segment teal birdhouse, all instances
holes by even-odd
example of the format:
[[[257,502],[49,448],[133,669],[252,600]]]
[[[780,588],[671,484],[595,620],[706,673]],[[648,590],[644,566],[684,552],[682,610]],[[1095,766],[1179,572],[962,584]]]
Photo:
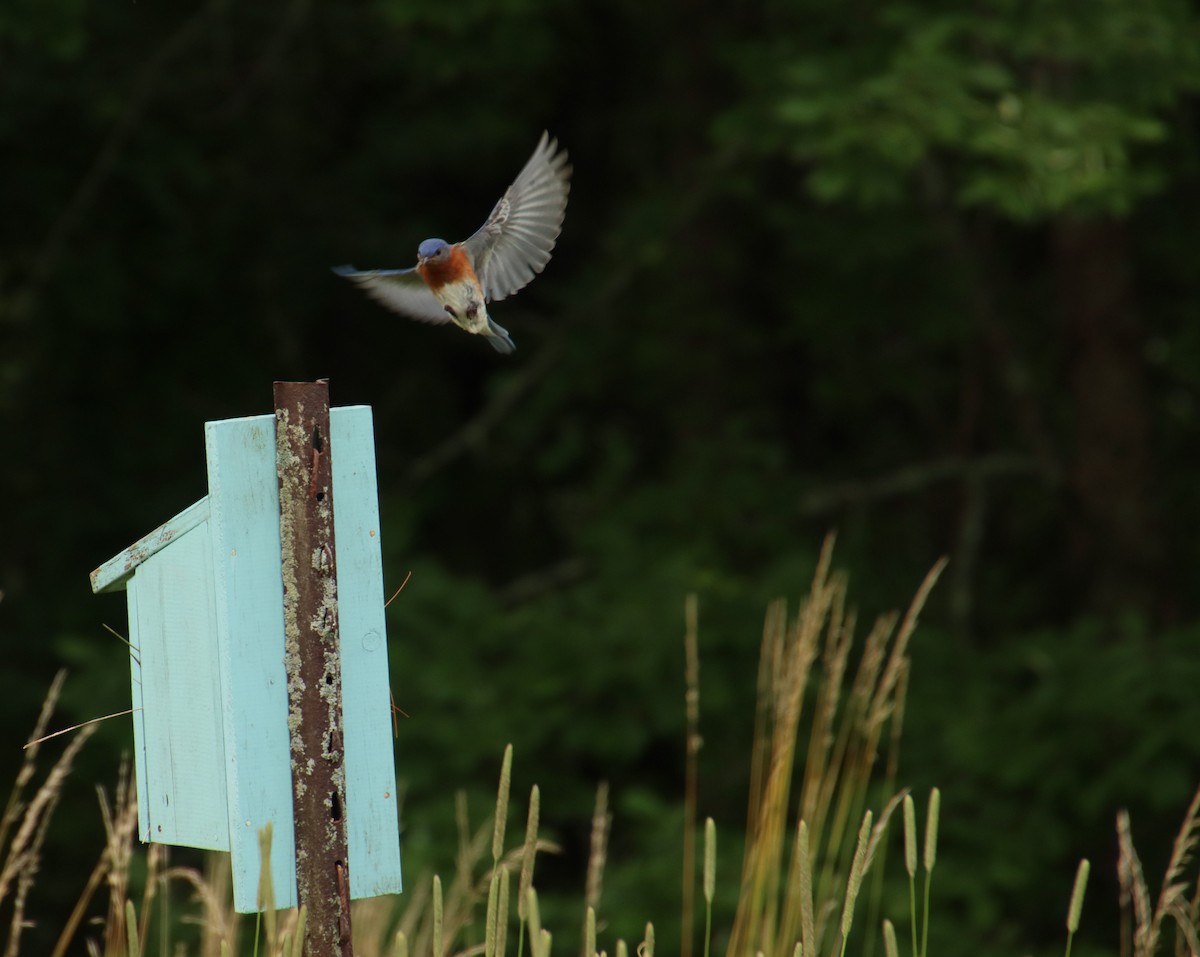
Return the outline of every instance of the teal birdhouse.
[[[141,840],[231,852],[236,910],[254,912],[260,871],[259,830],[270,822],[274,835],[270,863],[277,907],[295,906],[296,886],[279,513],[275,416],[266,415],[205,423],[208,495],[95,570],[91,576],[93,592],[127,592],[139,827]],[[402,890],[372,415],[369,407],[355,406],[329,410],[343,709],[346,832],[351,898],[370,897]]]

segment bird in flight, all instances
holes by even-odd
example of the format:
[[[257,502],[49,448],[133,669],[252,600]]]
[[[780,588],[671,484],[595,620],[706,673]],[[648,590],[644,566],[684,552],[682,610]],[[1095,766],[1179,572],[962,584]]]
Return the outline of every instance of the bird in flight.
[[[367,294],[391,310],[418,320],[434,323],[453,322],[467,332],[484,336],[499,353],[511,354],[516,348],[507,331],[489,317],[487,303],[507,298],[528,284],[548,263],[564,218],[571,172],[565,152],[544,132],[533,154],[491,212],[485,223],[466,240],[451,244],[437,237],[424,240],[417,248],[417,266],[404,269],[358,270],[350,266],[334,267],[334,272],[356,282]]]

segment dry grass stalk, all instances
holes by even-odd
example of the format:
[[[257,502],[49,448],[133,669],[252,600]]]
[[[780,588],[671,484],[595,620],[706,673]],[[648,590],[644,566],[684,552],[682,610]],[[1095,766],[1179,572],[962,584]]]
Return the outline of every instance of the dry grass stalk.
[[[1083,902],[1090,869],[1090,862],[1084,858],[1079,864],[1069,903],[1066,926],[1069,933],[1074,934],[1079,928]]]
[[[917,838],[915,811],[915,803],[910,793],[906,794],[903,803],[903,830],[905,850],[905,867],[908,875],[912,955],[919,955],[917,934],[918,930],[916,904]]]
[[[866,802],[867,785],[878,755],[882,732],[889,722],[903,713],[903,700],[900,696],[906,692],[909,666],[907,651],[918,620],[919,613],[946,564],[944,557],[938,561],[922,581],[897,631],[895,614],[881,616],[868,636],[859,670],[841,726],[835,767],[844,767],[843,776],[855,785],[843,787],[837,773],[828,774],[824,786],[830,792],[837,788],[838,804],[834,827],[830,828],[829,847],[849,847],[842,844],[848,823],[861,814]],[[831,867],[837,856],[828,853],[826,889],[835,877]],[[894,763],[889,766],[889,791],[893,785],[896,770]],[[890,653],[883,659],[893,632]],[[897,738],[899,730],[893,727],[892,740]]]
[[[23,754],[22,763],[0,819],[0,852],[4,855],[0,868],[0,903],[12,896],[12,911],[4,953],[10,957],[16,957],[25,923],[25,906],[40,865],[42,849],[49,822],[58,803],[64,783],[79,752],[95,730],[95,724],[82,729],[70,741],[27,804],[25,794],[36,773],[36,759],[40,751],[40,741],[59,697],[66,673],[61,670],[53,680]],[[96,879],[96,885],[104,878],[102,872]]]
[[[716,856],[716,830],[714,821],[710,816],[705,823],[705,834],[703,868],[703,894],[707,903],[711,905],[715,892]]]
[[[511,784],[511,771],[513,750],[511,743],[506,746],[503,757],[494,820],[492,847],[493,865],[498,864],[503,851],[503,847],[506,828],[508,806]]]
[[[168,849],[166,845],[150,844],[146,852],[146,873],[140,909],[141,917],[139,928],[139,938],[144,941],[148,939],[147,934],[154,903],[158,896],[162,880],[161,875],[165,867],[168,856]],[[165,894],[160,900],[160,911],[163,927],[169,924],[169,898]],[[136,828],[136,804],[135,802],[134,823]],[[131,830],[130,838],[131,850],[133,834]],[[135,800],[136,803],[136,788],[134,789]]]
[[[608,782],[602,782],[598,785],[592,821],[585,887],[585,929],[584,934],[586,938],[586,910],[594,911],[598,910],[602,889],[603,875],[607,859],[607,845],[611,822],[611,816],[608,811]]]
[[[909,795],[906,789],[893,795],[885,805],[879,816],[878,820],[873,827],[868,845],[867,854],[864,871],[869,870],[884,843],[891,817],[902,804],[903,800]]]
[[[1187,916],[1187,924],[1194,931],[1200,927],[1200,879],[1197,879],[1195,889],[1191,900],[1186,912]],[[1193,950],[1193,957],[1197,957],[1198,952]],[[1178,957],[1183,957],[1178,948],[1177,953]]]
[[[527,895],[532,883],[535,867],[540,810],[540,791],[536,784],[532,786],[524,842],[522,851],[518,898],[518,917],[521,922],[525,922]]]
[[[472,832],[464,796],[458,796],[456,822],[459,838],[454,878],[445,889],[439,877],[418,879],[415,889],[404,897],[398,923],[395,918],[397,902],[388,898],[354,902],[355,953],[363,957],[380,957],[395,950],[396,935],[403,935],[405,947],[411,954],[464,957],[478,953],[502,957],[506,951],[506,937],[511,899],[508,884],[511,873],[528,870],[528,881],[532,884],[533,864],[538,852],[558,852],[557,845],[537,838],[540,799],[537,786],[533,786],[524,844],[492,859],[490,868],[484,865],[486,854],[497,851],[497,829],[494,817]],[[479,903],[487,900],[483,942],[463,946],[462,939],[475,921]],[[511,780],[511,763],[506,761],[502,769],[502,783],[497,796],[496,816],[507,812],[508,784]],[[540,935],[530,925],[530,940],[537,942]],[[531,886],[518,894],[529,902]]]
[[[883,922],[883,928],[885,951],[885,957],[899,957],[898,945],[894,926],[890,920],[885,919]]]
[[[268,952],[273,953],[278,944],[278,925],[273,882],[270,867],[273,827],[270,820],[258,832],[260,868],[260,877],[256,900],[256,905],[261,915]]]
[[[1200,788],[1193,797],[1185,814],[1184,820],[1175,840],[1160,894],[1151,921],[1148,944],[1151,954],[1155,949],[1161,935],[1163,919],[1171,915],[1181,928],[1188,923],[1188,910],[1182,903],[1186,896],[1187,886],[1183,874],[1195,848],[1200,828]],[[1184,919],[1182,924],[1178,919],[1181,915]]]
[[[791,625],[782,601],[768,607],[760,660],[755,735],[753,741],[747,843],[742,869],[741,892],[728,947],[730,957],[744,957],[760,950],[776,954],[791,951],[799,940],[806,955],[820,953],[826,928],[843,899],[855,847],[854,823],[864,816],[882,745],[889,744],[888,779],[893,782],[898,761],[898,720],[902,716],[909,666],[907,651],[922,606],[945,563],[940,561],[925,578],[906,614],[881,616],[869,633],[853,668],[855,613],[846,606],[846,579],[830,572],[833,538],[826,539],[810,591]],[[782,865],[804,697],[813,674],[817,672],[798,807],[799,826],[785,875]],[[869,836],[863,873],[879,848],[888,820],[904,795],[893,796]]]
[[[229,854],[213,853],[207,855],[204,874],[192,868],[174,867],[163,870],[159,879],[164,886],[173,882],[185,884],[193,890],[193,899],[200,904],[200,914],[181,918],[181,922],[197,924],[201,930],[199,957],[221,957],[223,947],[237,952],[240,917],[232,907],[231,864]],[[151,845],[152,850],[160,845]]]
[[[888,790],[893,790],[898,773],[900,749],[904,722],[909,677],[911,673],[911,661],[906,659],[901,668],[895,691],[895,705],[891,720],[891,737],[888,750],[888,760],[885,776],[888,783]]]
[[[806,822],[802,819],[798,826],[796,841],[796,859],[798,864],[797,884],[800,897],[800,928],[799,941],[803,946],[803,953],[816,953],[816,939],[811,856],[811,842]],[[794,905],[790,910],[795,911]]]
[[[1117,816],[1119,898],[1121,909],[1121,957],[1152,957],[1157,951],[1162,940],[1164,920],[1169,916],[1177,926],[1176,953],[1189,953],[1195,957],[1200,957],[1200,932],[1197,928],[1197,902],[1200,898],[1200,879],[1196,879],[1192,900],[1188,902],[1188,881],[1183,878],[1200,834],[1200,789],[1190,803],[1175,841],[1157,902],[1151,910],[1150,895],[1139,857],[1133,845],[1129,815],[1124,809]]]
[[[394,949],[396,933],[404,933],[397,926],[400,910],[397,897],[384,896],[352,900],[351,905],[351,923],[355,953],[365,955],[388,954]],[[402,898],[416,897],[423,889],[428,895],[428,882],[423,882]]]
[[[53,805],[47,805],[47,812],[42,816],[30,845],[34,849],[38,849],[34,854],[26,858],[27,863],[20,869],[16,883],[16,891],[13,898],[9,937],[4,957],[16,957],[19,947],[21,933],[25,925],[24,915],[26,902],[37,874],[40,855],[40,849],[43,845]]]
[[[500,931],[507,927],[507,908],[511,906],[511,894],[506,895],[504,883],[507,875],[516,872],[522,863],[523,847],[510,850],[495,868],[489,868],[474,876],[483,862],[493,823],[487,822],[476,834],[470,845],[476,854],[468,860],[471,875],[465,884],[457,878],[441,893],[440,904],[433,906],[433,879],[420,878],[415,889],[402,900],[399,922],[393,926],[398,902],[390,897],[354,902],[355,953],[363,957],[386,954],[397,933],[403,933],[409,953],[420,955],[435,954],[434,927],[439,926],[441,953],[460,955],[484,951],[484,944],[456,949],[463,935],[475,922],[475,912],[480,902],[486,900],[495,875],[498,880],[494,918],[496,955],[501,955]],[[535,843],[535,852],[557,852],[560,848],[552,842],[540,840]],[[441,917],[435,921],[435,911]],[[437,887],[442,887],[439,877]]]
[[[434,874],[433,881],[433,915],[431,932],[433,957],[441,957],[444,953],[444,903],[440,877]]]
[[[141,951],[140,938],[138,934],[138,925],[135,906],[132,901],[127,899],[125,903],[124,914],[126,933],[126,954],[130,957],[140,957]],[[113,953],[120,953],[115,949]]]
[[[924,868],[927,874],[935,868],[940,810],[940,790],[936,787],[931,790],[928,804],[923,861]]]
[[[1133,844],[1128,812],[1123,809],[1117,815],[1118,853],[1118,875],[1122,890],[1122,901],[1125,909],[1132,905],[1132,926],[1131,943],[1133,957],[1149,957],[1148,943],[1150,938],[1151,911],[1149,891],[1145,879],[1141,863]]]
[[[598,909],[602,888],[603,874],[607,858],[607,843],[611,822],[611,816],[608,811],[608,782],[602,782],[598,785],[591,829],[589,855],[585,888],[585,907]]]
[[[124,925],[126,919],[129,869],[132,858],[134,838],[137,828],[136,790],[133,785],[132,772],[127,762],[124,762],[119,773],[114,806],[110,806],[105,791],[98,787],[97,791],[106,838],[104,855],[107,861],[106,881],[109,895],[106,929],[106,953],[120,953],[127,937],[128,929]],[[148,909],[144,906],[143,917]]]
[[[415,882],[415,888],[410,891],[406,889],[405,897],[407,898],[397,929],[397,934],[403,934],[410,951],[417,952],[418,925],[422,917],[430,911],[432,883],[430,880],[422,879]],[[352,919],[352,927],[356,928],[360,925],[355,915]]]
[[[638,957],[654,957],[655,949],[655,933],[653,924],[648,921],[645,928],[644,939],[637,949]]]
[[[1117,871],[1119,894],[1120,930],[1120,957],[1132,957],[1132,945],[1136,932],[1136,918],[1133,914],[1134,880],[1134,863],[1135,853],[1131,839],[1128,813],[1123,809],[1117,813],[1116,824],[1118,843],[1118,858]],[[1144,897],[1148,903],[1148,891]]]
[[[756,686],[756,700],[755,723],[751,746],[751,758],[748,787],[749,797],[745,833],[749,835],[757,833],[769,759],[770,735],[774,677],[778,672],[782,651],[778,636],[782,634],[786,626],[786,602],[777,599],[768,606],[764,621]]]
[[[714,820],[710,816],[705,823],[704,861],[703,870],[703,891],[705,902],[705,915],[703,945],[703,957],[710,957],[711,949],[713,900],[715,895],[716,865],[716,829]]]
[[[820,630],[833,595],[824,582],[815,580],[812,595],[792,628],[788,629],[785,604],[777,601],[768,610],[765,640],[765,655],[771,663],[768,672],[772,676],[763,685],[770,697],[760,711],[765,720],[755,733],[762,732],[767,742],[754,748],[764,756],[758,793],[752,792],[754,830],[749,832],[744,860],[741,900],[731,936],[731,952],[736,953],[753,938],[759,940],[775,938],[779,906],[780,877],[795,756],[796,739],[804,694],[812,664],[816,656]]]
[[[37,837],[43,823],[56,806],[63,783],[78,752],[92,733],[86,729],[72,739],[27,806],[24,800],[24,789],[32,781],[39,745],[33,744],[26,750],[18,776],[0,821],[0,848],[15,824],[16,829],[5,851],[4,863],[0,870],[0,901],[6,899],[16,878],[30,866],[35,866],[41,852]],[[60,672],[51,687],[30,741],[34,741],[41,735],[61,689],[63,673]]]
[[[531,957],[539,957],[539,949],[541,945],[543,930],[541,926],[537,894],[535,888],[530,888],[527,895],[526,908],[528,923],[528,931]]]
[[[1182,900],[1176,898],[1170,904],[1170,915],[1175,921],[1180,932],[1180,939],[1175,952],[1180,955],[1185,953],[1193,957],[1200,955],[1200,934],[1189,908],[1183,905]]]
[[[501,877],[495,921],[495,946],[492,957],[505,957],[507,938],[511,875],[508,867],[501,867]]]
[[[484,957],[494,957],[496,946],[496,924],[499,905],[499,892],[501,877],[501,873],[507,874],[507,872],[494,868],[489,884],[485,922]]]
[[[906,794],[903,801],[903,820],[904,826],[903,830],[905,850],[905,867],[910,879],[914,879],[916,874],[917,860],[916,843],[915,804],[911,794]]]
[[[824,742],[833,737],[833,746],[826,748],[813,804],[814,834],[825,833],[827,849],[838,849],[838,853],[826,853],[819,887],[827,897],[845,867],[846,857],[852,846],[850,838],[852,822],[861,817],[867,798],[865,785],[876,759],[879,738],[878,729],[868,727],[867,717],[872,705],[871,697],[883,662],[887,641],[895,625],[896,615],[886,615],[877,621],[866,641],[859,668],[837,725],[836,738],[831,733],[838,711],[846,662],[854,636],[848,632],[834,646],[838,667],[827,672],[825,686],[829,688],[831,701],[827,727],[813,730],[810,753],[815,749],[818,733]],[[848,627],[853,627],[854,616],[848,616]]]
[[[19,818],[24,809],[23,798],[24,791],[33,778],[36,767],[36,757],[40,750],[40,743],[64,683],[66,672],[61,669],[52,681],[33,730],[29,736],[18,773],[4,810],[0,817],[0,848],[5,847],[9,831]],[[0,901],[5,896],[0,891]]]
[[[459,803],[459,824],[460,842],[454,878],[443,895],[440,878],[434,878],[434,922],[428,929],[428,936],[419,933],[414,943],[417,953],[427,953],[432,948],[433,957],[444,957],[450,944],[474,921],[474,914],[477,904],[485,898],[490,881],[490,871],[486,878],[477,880],[473,875],[475,868],[482,859],[494,833],[494,821],[486,822],[468,839],[469,824],[466,814],[465,796]]]
[[[854,908],[867,867],[868,846],[870,841],[873,814],[867,809],[860,827],[847,881],[847,888],[843,903],[840,928],[842,940],[842,953],[844,953],[846,942],[852,927]]]
[[[814,835],[825,834],[829,847],[842,847],[858,801],[856,795],[842,785],[848,753],[852,745],[852,734],[862,728],[848,707],[838,720],[843,695],[843,684],[853,637],[852,630],[857,616],[848,615],[841,633],[830,627],[822,658],[826,662],[819,690],[822,698],[809,739],[809,759],[804,781],[801,805],[811,824]],[[831,882],[837,861],[827,858],[822,883]],[[835,597],[838,602],[844,601],[845,580],[839,578]],[[872,634],[883,631],[878,623]]]

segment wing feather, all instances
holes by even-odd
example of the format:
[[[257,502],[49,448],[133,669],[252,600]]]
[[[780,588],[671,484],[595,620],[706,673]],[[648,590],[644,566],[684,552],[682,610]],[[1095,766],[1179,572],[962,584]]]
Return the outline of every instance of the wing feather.
[[[369,296],[393,311],[418,320],[431,323],[443,323],[449,320],[449,316],[435,298],[415,268],[359,271],[350,266],[334,267],[335,273],[353,281]]]
[[[567,164],[567,153],[557,149],[557,142],[544,132],[535,151],[496,205],[485,223],[463,245],[470,254],[488,300],[500,300],[523,288],[549,261],[563,222],[569,189],[571,169]]]

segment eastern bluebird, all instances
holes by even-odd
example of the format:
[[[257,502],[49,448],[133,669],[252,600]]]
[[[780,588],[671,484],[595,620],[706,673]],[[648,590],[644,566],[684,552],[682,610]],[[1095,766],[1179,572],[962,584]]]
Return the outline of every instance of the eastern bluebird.
[[[537,148],[491,212],[486,222],[465,241],[450,244],[438,238],[425,239],[418,247],[418,264],[413,268],[359,271],[350,266],[335,267],[333,271],[356,282],[373,298],[394,311],[422,321],[437,323],[451,321],[469,333],[484,335],[497,351],[510,355],[516,348],[507,331],[489,317],[485,303],[505,298],[523,288],[548,263],[564,218],[571,172],[566,155],[544,131]]]

